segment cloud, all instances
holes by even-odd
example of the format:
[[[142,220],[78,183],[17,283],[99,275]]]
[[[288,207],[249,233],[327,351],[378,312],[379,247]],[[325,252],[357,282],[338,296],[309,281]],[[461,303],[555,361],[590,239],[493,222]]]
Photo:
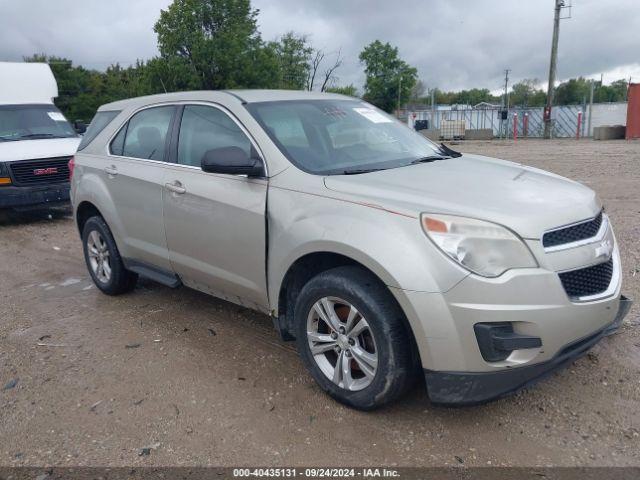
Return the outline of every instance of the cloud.
[[[309,35],[314,45],[328,52],[343,51],[344,65],[338,72],[341,84],[354,83],[360,87],[364,79],[357,55],[366,44],[376,39],[389,42],[398,47],[403,58],[418,69],[421,78],[427,86],[450,90],[477,86],[495,90],[500,88],[504,68],[511,68],[511,79],[536,78],[547,81],[554,2],[537,0],[454,0],[265,0],[253,0],[253,7],[260,9],[259,27],[265,39],[272,39],[290,30]],[[161,8],[166,8],[171,0],[84,0],[0,0],[0,60],[20,60],[23,56],[41,52],[68,57],[90,68],[104,68],[114,62],[126,64],[157,54],[156,37],[152,30]],[[640,11],[635,0],[618,0],[614,3],[597,0],[574,0],[570,18],[561,22],[558,77],[562,79],[581,75],[598,77],[601,72],[625,76],[639,73],[637,53],[640,49]]]

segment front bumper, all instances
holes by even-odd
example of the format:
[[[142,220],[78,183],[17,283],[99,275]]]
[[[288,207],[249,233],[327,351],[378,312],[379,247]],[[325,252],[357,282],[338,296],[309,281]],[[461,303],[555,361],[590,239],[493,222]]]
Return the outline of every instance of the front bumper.
[[[607,228],[603,237],[594,242],[564,250],[549,252],[543,250],[539,241],[527,241],[539,264],[539,268],[513,269],[496,278],[487,278],[469,274],[446,292],[422,292],[390,288],[405,313],[414,335],[427,381],[429,396],[434,403],[466,405],[481,403],[512,392],[540,378],[550,371],[577,357],[618,326],[627,312],[630,302],[621,296],[622,278],[619,252],[612,229]],[[596,295],[570,298],[558,273],[582,268],[605,261],[598,254],[605,245],[611,248],[612,274],[608,289]],[[487,354],[485,337],[481,347],[476,327],[479,323],[491,327],[508,326],[514,337],[536,340],[516,350],[506,349],[507,356]]]
[[[435,404],[462,406],[479,404],[511,394],[542,379],[555,370],[567,365],[584,354],[601,339],[617,330],[631,307],[632,301],[625,297],[621,297],[617,314],[614,321],[593,333],[566,346],[551,359],[542,363],[492,372],[438,372],[425,370],[425,376],[429,398]]]
[[[0,208],[31,208],[41,206],[58,206],[67,205],[70,199],[69,190],[69,182],[51,185],[23,187],[19,186],[4,186],[0,187]]]

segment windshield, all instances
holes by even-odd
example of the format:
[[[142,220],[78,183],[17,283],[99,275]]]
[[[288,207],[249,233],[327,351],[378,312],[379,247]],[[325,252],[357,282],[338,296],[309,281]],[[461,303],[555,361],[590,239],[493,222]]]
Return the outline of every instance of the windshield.
[[[0,141],[16,141],[23,140],[76,137],[77,134],[63,115],[54,105],[10,105],[8,106],[0,106]]]
[[[290,161],[303,170],[311,173],[324,175],[341,174],[354,174],[409,165],[423,159],[438,158],[447,155],[439,147],[387,114],[364,102],[353,100],[303,100],[254,103],[246,105],[250,112]]]

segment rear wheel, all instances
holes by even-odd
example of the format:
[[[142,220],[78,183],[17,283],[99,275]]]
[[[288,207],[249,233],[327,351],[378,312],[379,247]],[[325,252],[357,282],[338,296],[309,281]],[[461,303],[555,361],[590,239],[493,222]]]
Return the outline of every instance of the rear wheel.
[[[137,280],[137,275],[125,268],[110,230],[102,218],[97,215],[88,219],[84,225],[82,237],[85,260],[90,274],[96,286],[103,292],[109,295],[117,295],[133,290]]]
[[[403,321],[403,313],[385,286],[368,272],[358,267],[349,266],[336,268],[322,273],[307,283],[300,293],[295,309],[296,333],[298,349],[305,364],[319,385],[335,399],[352,407],[364,410],[374,409],[394,400],[404,393],[411,383],[413,376],[410,335]]]

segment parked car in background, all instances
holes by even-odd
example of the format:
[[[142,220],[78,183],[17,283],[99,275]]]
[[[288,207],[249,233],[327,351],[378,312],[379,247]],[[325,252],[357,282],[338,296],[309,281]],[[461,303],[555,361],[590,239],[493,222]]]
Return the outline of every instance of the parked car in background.
[[[111,296],[132,290],[140,274],[172,287],[187,286],[269,314],[283,339],[295,340],[303,361],[322,389],[349,406],[369,410],[399,398],[421,371],[432,402],[457,405],[479,403],[510,393],[582,354],[621,323],[631,302],[622,296],[620,256],[611,224],[596,193],[584,185],[531,167],[476,155],[461,154],[431,142],[368,103],[342,95],[283,91],[204,91],[160,95],[117,102],[101,107],[93,121],[92,139],[81,146],[73,163],[71,197],[89,272],[98,289]]]
[[[57,83],[48,65],[36,63],[16,63],[0,62],[0,209],[30,209],[35,207],[69,205],[69,172],[68,163],[80,143],[80,138],[77,132],[53,103],[58,94]],[[84,131],[83,125],[77,125],[80,132]]]

